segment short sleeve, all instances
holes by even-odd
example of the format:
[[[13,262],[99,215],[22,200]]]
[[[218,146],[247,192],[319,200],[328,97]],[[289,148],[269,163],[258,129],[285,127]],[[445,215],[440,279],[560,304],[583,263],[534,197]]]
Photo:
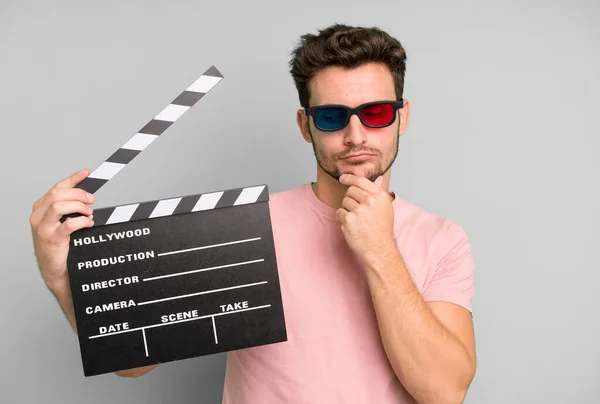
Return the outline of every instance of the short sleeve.
[[[446,224],[446,229],[441,244],[441,254],[436,266],[435,271],[430,281],[424,289],[423,296],[424,301],[443,301],[453,303],[459,305],[472,312],[472,300],[474,296],[474,263],[471,246],[470,242],[465,232],[461,226],[448,220]]]

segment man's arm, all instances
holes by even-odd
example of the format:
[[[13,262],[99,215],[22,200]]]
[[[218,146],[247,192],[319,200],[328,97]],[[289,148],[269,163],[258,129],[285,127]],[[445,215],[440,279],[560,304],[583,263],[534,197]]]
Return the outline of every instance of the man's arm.
[[[68,278],[67,278],[60,281],[48,282],[46,284],[50,291],[53,293],[61,307],[74,331],[77,332],[77,330],[72,297],[70,286]],[[149,366],[134,368],[115,372],[116,375],[123,377],[138,377],[144,375],[159,365],[149,365]]]
[[[454,244],[440,261],[433,280],[427,285],[426,302],[417,289],[403,260],[393,233],[394,212],[390,195],[383,187],[383,176],[372,182],[365,178],[344,174],[339,179],[348,189],[337,214],[346,241],[363,264],[371,294],[383,344],[390,363],[399,379],[410,394],[420,403],[462,403],[475,372],[476,364],[473,326],[470,311],[450,301],[469,307],[472,287],[472,265],[470,247],[463,234],[455,234],[448,237]]]
[[[46,285],[57,299],[74,331],[77,332],[76,322],[67,268],[67,259],[71,234],[80,229],[93,226],[93,221],[90,217],[94,210],[89,206],[95,200],[93,195],[74,187],[89,175],[89,170],[84,169],[60,181],[33,204],[30,220],[34,250],[41,276],[44,280]],[[157,365],[149,366],[116,372],[117,375],[133,377],[142,375],[153,369]],[[61,224],[61,217],[78,212],[81,216],[67,219]]]
[[[383,344],[389,360],[396,374],[409,393],[421,403],[462,403],[475,373],[476,365],[474,334],[471,313],[463,307],[448,302],[435,302],[425,303],[415,286],[399,254],[379,263],[366,268],[366,272]]]

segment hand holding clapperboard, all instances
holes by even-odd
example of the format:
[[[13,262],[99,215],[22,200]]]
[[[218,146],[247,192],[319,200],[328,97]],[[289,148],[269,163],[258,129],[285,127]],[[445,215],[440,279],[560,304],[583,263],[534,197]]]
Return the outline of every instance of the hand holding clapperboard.
[[[79,229],[71,234],[67,264],[84,372],[88,376],[278,342],[287,340],[270,217],[268,186],[262,185],[98,209],[93,212],[94,227]],[[93,194],[163,133],[224,77],[212,66],[77,186]]]

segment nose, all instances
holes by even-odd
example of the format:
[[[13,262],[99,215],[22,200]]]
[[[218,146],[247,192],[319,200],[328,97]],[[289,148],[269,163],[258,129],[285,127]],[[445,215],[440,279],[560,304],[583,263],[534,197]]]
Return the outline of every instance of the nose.
[[[367,139],[366,132],[365,128],[357,115],[352,115],[345,129],[344,138],[344,143],[347,145],[358,145],[366,143]]]

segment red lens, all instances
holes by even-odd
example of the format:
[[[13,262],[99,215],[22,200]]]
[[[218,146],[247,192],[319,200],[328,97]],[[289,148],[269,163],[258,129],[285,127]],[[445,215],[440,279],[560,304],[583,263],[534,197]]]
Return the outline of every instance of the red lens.
[[[394,117],[394,110],[392,105],[388,103],[383,103],[381,104],[376,104],[365,107],[362,111],[361,116],[364,122],[369,125],[378,127],[381,126],[385,126],[390,124]]]

